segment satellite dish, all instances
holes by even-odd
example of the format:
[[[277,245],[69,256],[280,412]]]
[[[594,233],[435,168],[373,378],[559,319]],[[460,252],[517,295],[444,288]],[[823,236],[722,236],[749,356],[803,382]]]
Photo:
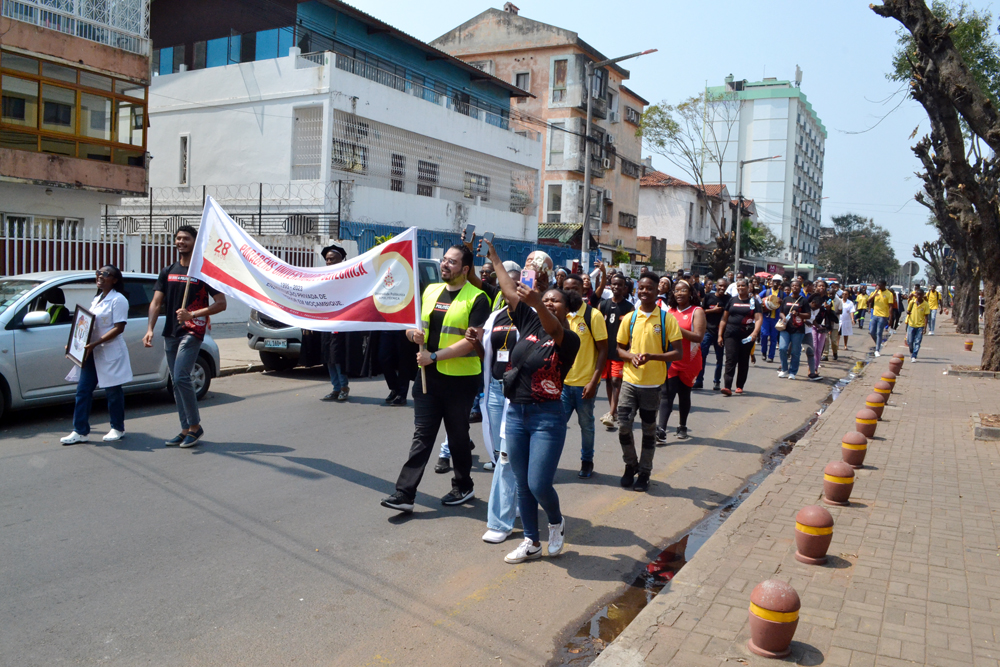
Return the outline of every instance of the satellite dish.
[[[914,261],[908,261],[902,266],[901,270],[902,274],[911,277],[915,276],[919,271],[919,265]]]

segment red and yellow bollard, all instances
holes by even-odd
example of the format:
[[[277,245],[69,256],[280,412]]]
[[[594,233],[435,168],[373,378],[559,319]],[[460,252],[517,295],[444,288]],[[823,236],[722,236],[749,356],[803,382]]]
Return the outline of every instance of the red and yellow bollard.
[[[874,387],[874,391],[885,396],[887,401],[889,396],[892,392],[892,387],[889,383],[882,380],[880,380],[875,383]]]
[[[966,352],[967,351],[971,351],[973,350],[974,342],[972,339],[967,339],[964,343]]]
[[[849,505],[849,498],[854,486],[855,474],[853,468],[843,461],[834,461],[827,464],[824,470],[823,492],[824,492],[823,502],[827,504],[844,506]]]
[[[881,377],[881,381],[888,383],[894,391],[897,375],[890,370],[882,371]]]
[[[790,654],[790,645],[796,629],[801,602],[797,593],[788,583],[774,579],[759,583],[753,590],[750,597],[749,620],[751,635],[747,645],[748,649],[755,654],[767,658],[783,658]]]
[[[853,468],[862,468],[867,451],[867,439],[861,432],[847,432],[842,439],[842,460]]]
[[[856,414],[856,430],[867,438],[870,439],[874,437],[876,429],[878,418],[875,412],[868,408],[864,408]]]
[[[899,358],[895,357],[889,362],[889,370],[893,373],[898,377],[901,373],[902,368],[903,364],[903,360]]]
[[[807,564],[820,565],[825,564],[827,560],[827,551],[832,540],[834,521],[829,511],[819,505],[811,505],[803,508],[796,516],[795,534],[796,550],[794,557],[799,561]]]
[[[865,406],[876,414],[877,419],[881,420],[884,411],[886,400],[886,396],[879,393],[872,393],[866,397]]]

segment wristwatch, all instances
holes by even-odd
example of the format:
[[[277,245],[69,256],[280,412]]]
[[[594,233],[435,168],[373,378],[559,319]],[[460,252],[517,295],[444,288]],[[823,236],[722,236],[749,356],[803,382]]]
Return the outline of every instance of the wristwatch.
[[[432,352],[430,355],[430,358],[432,362],[436,362],[437,358],[437,354],[436,352]]]

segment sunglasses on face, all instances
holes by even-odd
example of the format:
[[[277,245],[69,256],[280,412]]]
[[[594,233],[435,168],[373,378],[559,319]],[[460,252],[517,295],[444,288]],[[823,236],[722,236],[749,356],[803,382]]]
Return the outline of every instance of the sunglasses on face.
[[[96,277],[101,278],[101,277],[105,278],[109,278],[112,277],[112,273],[107,271],[96,271]]]

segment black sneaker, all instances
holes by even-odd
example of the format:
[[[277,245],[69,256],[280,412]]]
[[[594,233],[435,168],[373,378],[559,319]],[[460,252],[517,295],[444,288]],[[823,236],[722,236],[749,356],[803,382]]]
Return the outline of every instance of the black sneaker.
[[[394,400],[397,398],[397,392],[392,390],[383,402],[387,405],[392,405]]]
[[[665,445],[667,442],[667,434],[665,429],[657,428],[655,434],[655,444],[658,446]]]
[[[398,491],[392,495],[381,500],[380,505],[387,508],[397,510],[404,513],[412,513],[414,505],[412,501],[407,498],[402,492]]]
[[[435,473],[441,474],[445,474],[451,470],[450,459],[446,457],[439,457],[438,462],[434,469]]]
[[[639,473],[639,474],[632,487],[634,491],[639,492],[647,492],[649,485],[649,473]]]
[[[714,382],[713,387],[713,391],[720,391],[721,388],[720,383],[721,382]]]
[[[676,433],[676,437],[679,439],[685,439],[689,438],[687,426],[678,426]]]
[[[589,478],[593,475],[594,465],[592,461],[581,461],[581,468],[578,474],[578,478]]]
[[[464,492],[454,488],[448,494],[441,499],[442,504],[448,506],[454,506],[462,504],[474,498],[474,491],[470,489]]]
[[[621,478],[620,482],[622,487],[627,488],[631,487],[635,481],[636,469],[630,465],[626,465],[624,473]]]
[[[347,402],[349,397],[349,393],[350,391],[349,387],[345,387],[341,389],[336,398],[336,402]]]
[[[196,445],[204,435],[204,429],[200,427],[197,432],[189,431],[179,446],[182,448],[189,448]]]
[[[165,446],[180,446],[183,442],[186,437],[186,433],[180,433],[172,439],[164,441]]]
[[[407,400],[406,396],[402,395],[397,395],[389,405],[396,407],[397,406],[401,406],[405,407],[407,404]]]
[[[339,391],[332,391],[320,399],[321,401],[328,402],[332,402],[338,399]]]
[[[808,376],[808,380],[811,381],[818,381],[822,379],[822,377],[820,374],[813,372],[815,373],[810,373]]]
[[[704,387],[703,383],[695,383],[692,387],[693,390],[700,390],[704,388]]]

